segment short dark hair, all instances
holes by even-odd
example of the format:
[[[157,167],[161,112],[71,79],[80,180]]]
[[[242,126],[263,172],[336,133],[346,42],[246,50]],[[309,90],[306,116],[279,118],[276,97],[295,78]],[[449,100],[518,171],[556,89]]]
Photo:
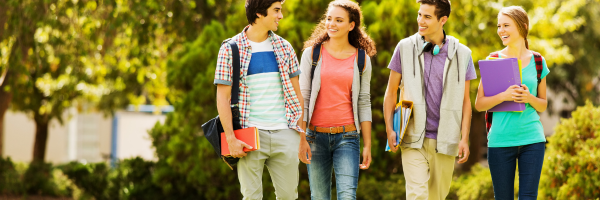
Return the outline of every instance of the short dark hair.
[[[417,3],[424,4],[432,5],[436,7],[435,12],[435,14],[439,20],[444,16],[450,17],[449,16],[451,12],[451,4],[450,0],[417,0]]]
[[[280,2],[283,4],[285,0],[246,0],[245,8],[246,10],[246,16],[249,24],[251,24],[255,23],[256,19],[258,18],[257,13],[263,15],[263,16],[267,16],[267,10],[272,4],[276,2]]]

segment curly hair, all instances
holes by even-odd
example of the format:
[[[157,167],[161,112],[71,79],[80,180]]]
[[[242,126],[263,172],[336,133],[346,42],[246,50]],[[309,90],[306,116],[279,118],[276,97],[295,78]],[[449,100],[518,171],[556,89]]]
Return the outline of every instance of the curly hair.
[[[353,30],[349,32],[348,38],[349,42],[353,47],[365,50],[368,56],[373,56],[377,53],[375,43],[366,32],[365,27],[361,25],[361,21],[363,17],[360,7],[357,3],[347,0],[336,0],[329,3],[328,10],[335,6],[345,9],[349,14],[350,22],[355,22],[356,26]],[[330,38],[327,33],[327,29],[325,24],[327,17],[326,18],[327,12],[326,12],[320,22],[315,28],[309,39],[304,43],[304,49],[329,40]]]

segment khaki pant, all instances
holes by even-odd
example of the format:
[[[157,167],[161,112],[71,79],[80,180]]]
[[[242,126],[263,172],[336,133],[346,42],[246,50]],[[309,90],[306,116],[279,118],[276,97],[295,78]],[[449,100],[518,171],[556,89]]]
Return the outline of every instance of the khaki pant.
[[[444,200],[449,192],[454,166],[455,157],[438,153],[436,153],[436,139],[425,138],[422,149],[408,148],[402,147],[402,162],[406,183],[406,194],[408,200],[424,199],[433,200]]]
[[[299,178],[299,164],[298,153],[300,138],[299,134],[294,130],[290,129],[274,130],[259,130],[260,149],[255,151],[249,152],[246,157],[241,158],[238,164],[238,175],[241,187],[241,191],[244,200],[259,200],[263,199],[262,175],[265,165],[267,167],[273,183],[277,199],[290,200],[298,198],[297,189]]]

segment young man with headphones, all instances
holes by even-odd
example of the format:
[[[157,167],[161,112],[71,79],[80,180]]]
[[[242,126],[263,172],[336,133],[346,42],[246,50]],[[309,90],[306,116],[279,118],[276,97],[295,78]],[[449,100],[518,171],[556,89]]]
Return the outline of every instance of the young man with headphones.
[[[451,11],[449,0],[417,0],[420,5],[417,18],[419,29],[417,33],[402,40],[398,43],[388,67],[391,71],[389,81],[384,100],[384,115],[389,145],[393,152],[397,152],[396,144],[400,142],[403,169],[406,181],[407,199],[445,199],[449,192],[454,166],[454,160],[458,155],[458,163],[463,163],[467,161],[469,154],[468,139],[471,116],[471,105],[469,95],[469,81],[476,78],[476,74],[471,56],[471,50],[453,37],[446,35],[443,26],[447,21]],[[396,134],[393,130],[392,115],[396,102],[398,88],[402,83],[404,90],[403,100],[413,101],[413,112],[404,137],[402,141],[395,141]]]

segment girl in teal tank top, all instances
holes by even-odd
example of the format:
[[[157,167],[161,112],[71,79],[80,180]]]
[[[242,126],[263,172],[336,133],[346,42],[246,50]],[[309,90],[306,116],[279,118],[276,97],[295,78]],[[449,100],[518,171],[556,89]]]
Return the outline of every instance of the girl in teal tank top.
[[[533,52],[529,50],[527,39],[529,28],[529,20],[527,14],[523,8],[516,6],[502,8],[498,16],[497,32],[505,48],[497,53],[499,58],[518,58],[522,64],[522,84],[510,86],[505,91],[494,96],[484,96],[484,89],[480,82],[474,108],[480,111],[488,110],[505,101],[512,101],[526,104],[526,109],[521,112],[494,112],[490,131],[488,135],[488,160],[493,183],[495,199],[514,199],[514,182],[516,166],[518,161],[519,181],[519,199],[536,199],[540,176],[544,158],[545,140],[544,131],[537,112],[543,112],[547,109],[546,78],[549,72],[545,59],[541,58],[543,66],[539,84],[538,85],[537,72]]]

